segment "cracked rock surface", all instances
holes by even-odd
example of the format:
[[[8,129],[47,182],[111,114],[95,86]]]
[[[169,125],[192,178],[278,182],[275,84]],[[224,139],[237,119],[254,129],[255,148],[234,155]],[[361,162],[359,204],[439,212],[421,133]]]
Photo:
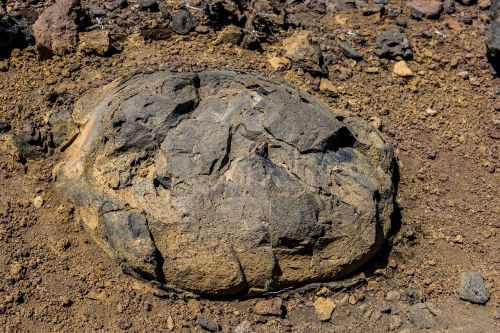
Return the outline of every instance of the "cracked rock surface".
[[[72,115],[80,127],[80,134],[64,153],[64,159],[55,172],[59,188],[75,202],[78,214],[93,237],[105,251],[129,270],[149,279],[205,295],[254,295],[275,289],[338,278],[356,269],[374,255],[388,235],[395,192],[393,184],[393,151],[378,131],[360,119],[336,113],[308,94],[294,87],[252,75],[225,71],[211,71],[196,74],[161,72],[142,74],[115,82],[79,100]]]

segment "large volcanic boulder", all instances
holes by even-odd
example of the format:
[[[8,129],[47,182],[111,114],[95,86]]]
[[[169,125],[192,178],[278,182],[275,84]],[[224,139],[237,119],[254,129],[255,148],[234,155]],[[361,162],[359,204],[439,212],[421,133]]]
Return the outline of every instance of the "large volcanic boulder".
[[[196,74],[162,72],[140,75],[114,83],[79,101],[72,116],[81,126],[80,135],[66,151],[63,161],[55,173],[59,188],[74,200],[78,214],[93,237],[106,251],[129,270],[151,279],[205,295],[259,294],[267,290],[338,278],[354,270],[374,255],[386,238],[391,225],[395,190],[393,184],[393,150],[377,130],[362,120],[332,111],[318,100],[294,87],[251,75],[224,71],[213,71]]]

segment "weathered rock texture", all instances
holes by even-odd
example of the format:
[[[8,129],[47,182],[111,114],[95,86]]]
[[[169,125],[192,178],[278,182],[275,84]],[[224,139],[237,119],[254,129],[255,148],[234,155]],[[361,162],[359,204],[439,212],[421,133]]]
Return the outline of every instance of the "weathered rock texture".
[[[232,72],[214,71],[199,74],[159,72],[116,82],[79,101],[72,116],[82,126],[80,135],[65,152],[65,159],[56,172],[57,182],[62,190],[74,200],[79,215],[94,238],[113,257],[142,276],[198,293],[212,295],[257,294],[272,289],[337,278],[357,268],[374,254],[385,239],[390,228],[394,197],[392,148],[375,129],[362,120],[335,113],[313,97],[291,86],[250,75]]]

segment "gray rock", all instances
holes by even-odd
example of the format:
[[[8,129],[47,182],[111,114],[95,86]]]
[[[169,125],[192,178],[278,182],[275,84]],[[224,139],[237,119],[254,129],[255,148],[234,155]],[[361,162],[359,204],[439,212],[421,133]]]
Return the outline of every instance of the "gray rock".
[[[197,317],[197,321],[200,326],[204,329],[211,332],[218,332],[220,329],[218,322],[209,318],[204,314],[199,314]]]
[[[172,28],[175,33],[183,35],[187,34],[196,26],[190,13],[190,12],[184,9],[182,9],[175,12],[172,19]]]
[[[413,55],[410,43],[404,34],[398,31],[394,30],[386,30],[377,37],[374,53],[378,56],[382,58],[393,59],[399,56],[406,60],[411,59]]]
[[[363,56],[358,52],[360,51],[356,50],[352,45],[351,46],[348,42],[340,41],[338,43],[345,57],[353,59],[358,60],[358,61],[363,59]]]
[[[61,151],[62,151],[75,139],[79,132],[78,128],[73,121],[68,111],[62,110],[56,110],[51,114],[49,118],[49,122],[51,129],[52,140],[55,146]]]
[[[460,285],[458,289],[458,294],[461,299],[473,303],[480,304],[484,304],[488,301],[490,297],[490,293],[485,289],[484,285],[484,281],[482,277],[479,273],[475,272],[466,272],[461,274],[461,278]]]
[[[493,66],[497,72],[500,72],[500,16],[493,21],[489,25],[486,30],[485,35],[485,43],[486,41],[488,59]]]
[[[409,307],[407,314],[410,321],[415,326],[420,329],[429,329],[435,327],[437,323],[435,318],[424,303],[418,303]]]
[[[333,111],[313,97],[289,85],[246,74],[223,71],[213,71],[196,74],[161,72],[137,75],[129,79],[115,82],[78,100],[71,117],[81,126],[79,137],[64,151],[64,161],[55,172],[60,190],[74,201],[77,213],[92,236],[109,255],[144,277],[201,294],[214,295],[260,294],[269,290],[340,277],[354,270],[375,254],[390,230],[394,196],[392,180],[394,158],[392,148],[378,131],[363,120]]]
[[[443,12],[447,14],[451,14],[455,13],[455,0],[444,0],[443,5]]]

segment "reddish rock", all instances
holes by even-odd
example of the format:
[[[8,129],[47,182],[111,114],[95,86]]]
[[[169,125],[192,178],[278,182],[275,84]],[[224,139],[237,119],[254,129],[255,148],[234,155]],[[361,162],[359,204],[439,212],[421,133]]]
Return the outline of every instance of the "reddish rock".
[[[33,25],[33,30],[38,49],[43,53],[54,54],[58,55],[75,51],[78,40],[78,22],[81,17],[81,6],[79,0],[58,0],[55,4],[45,9]]]
[[[277,297],[275,298],[261,301],[256,304],[254,308],[254,313],[262,315],[264,315],[281,316],[283,312],[283,301],[281,298]]]
[[[410,0],[406,3],[409,7],[419,12],[424,16],[430,18],[438,18],[443,9],[443,5],[441,1],[437,0]]]

